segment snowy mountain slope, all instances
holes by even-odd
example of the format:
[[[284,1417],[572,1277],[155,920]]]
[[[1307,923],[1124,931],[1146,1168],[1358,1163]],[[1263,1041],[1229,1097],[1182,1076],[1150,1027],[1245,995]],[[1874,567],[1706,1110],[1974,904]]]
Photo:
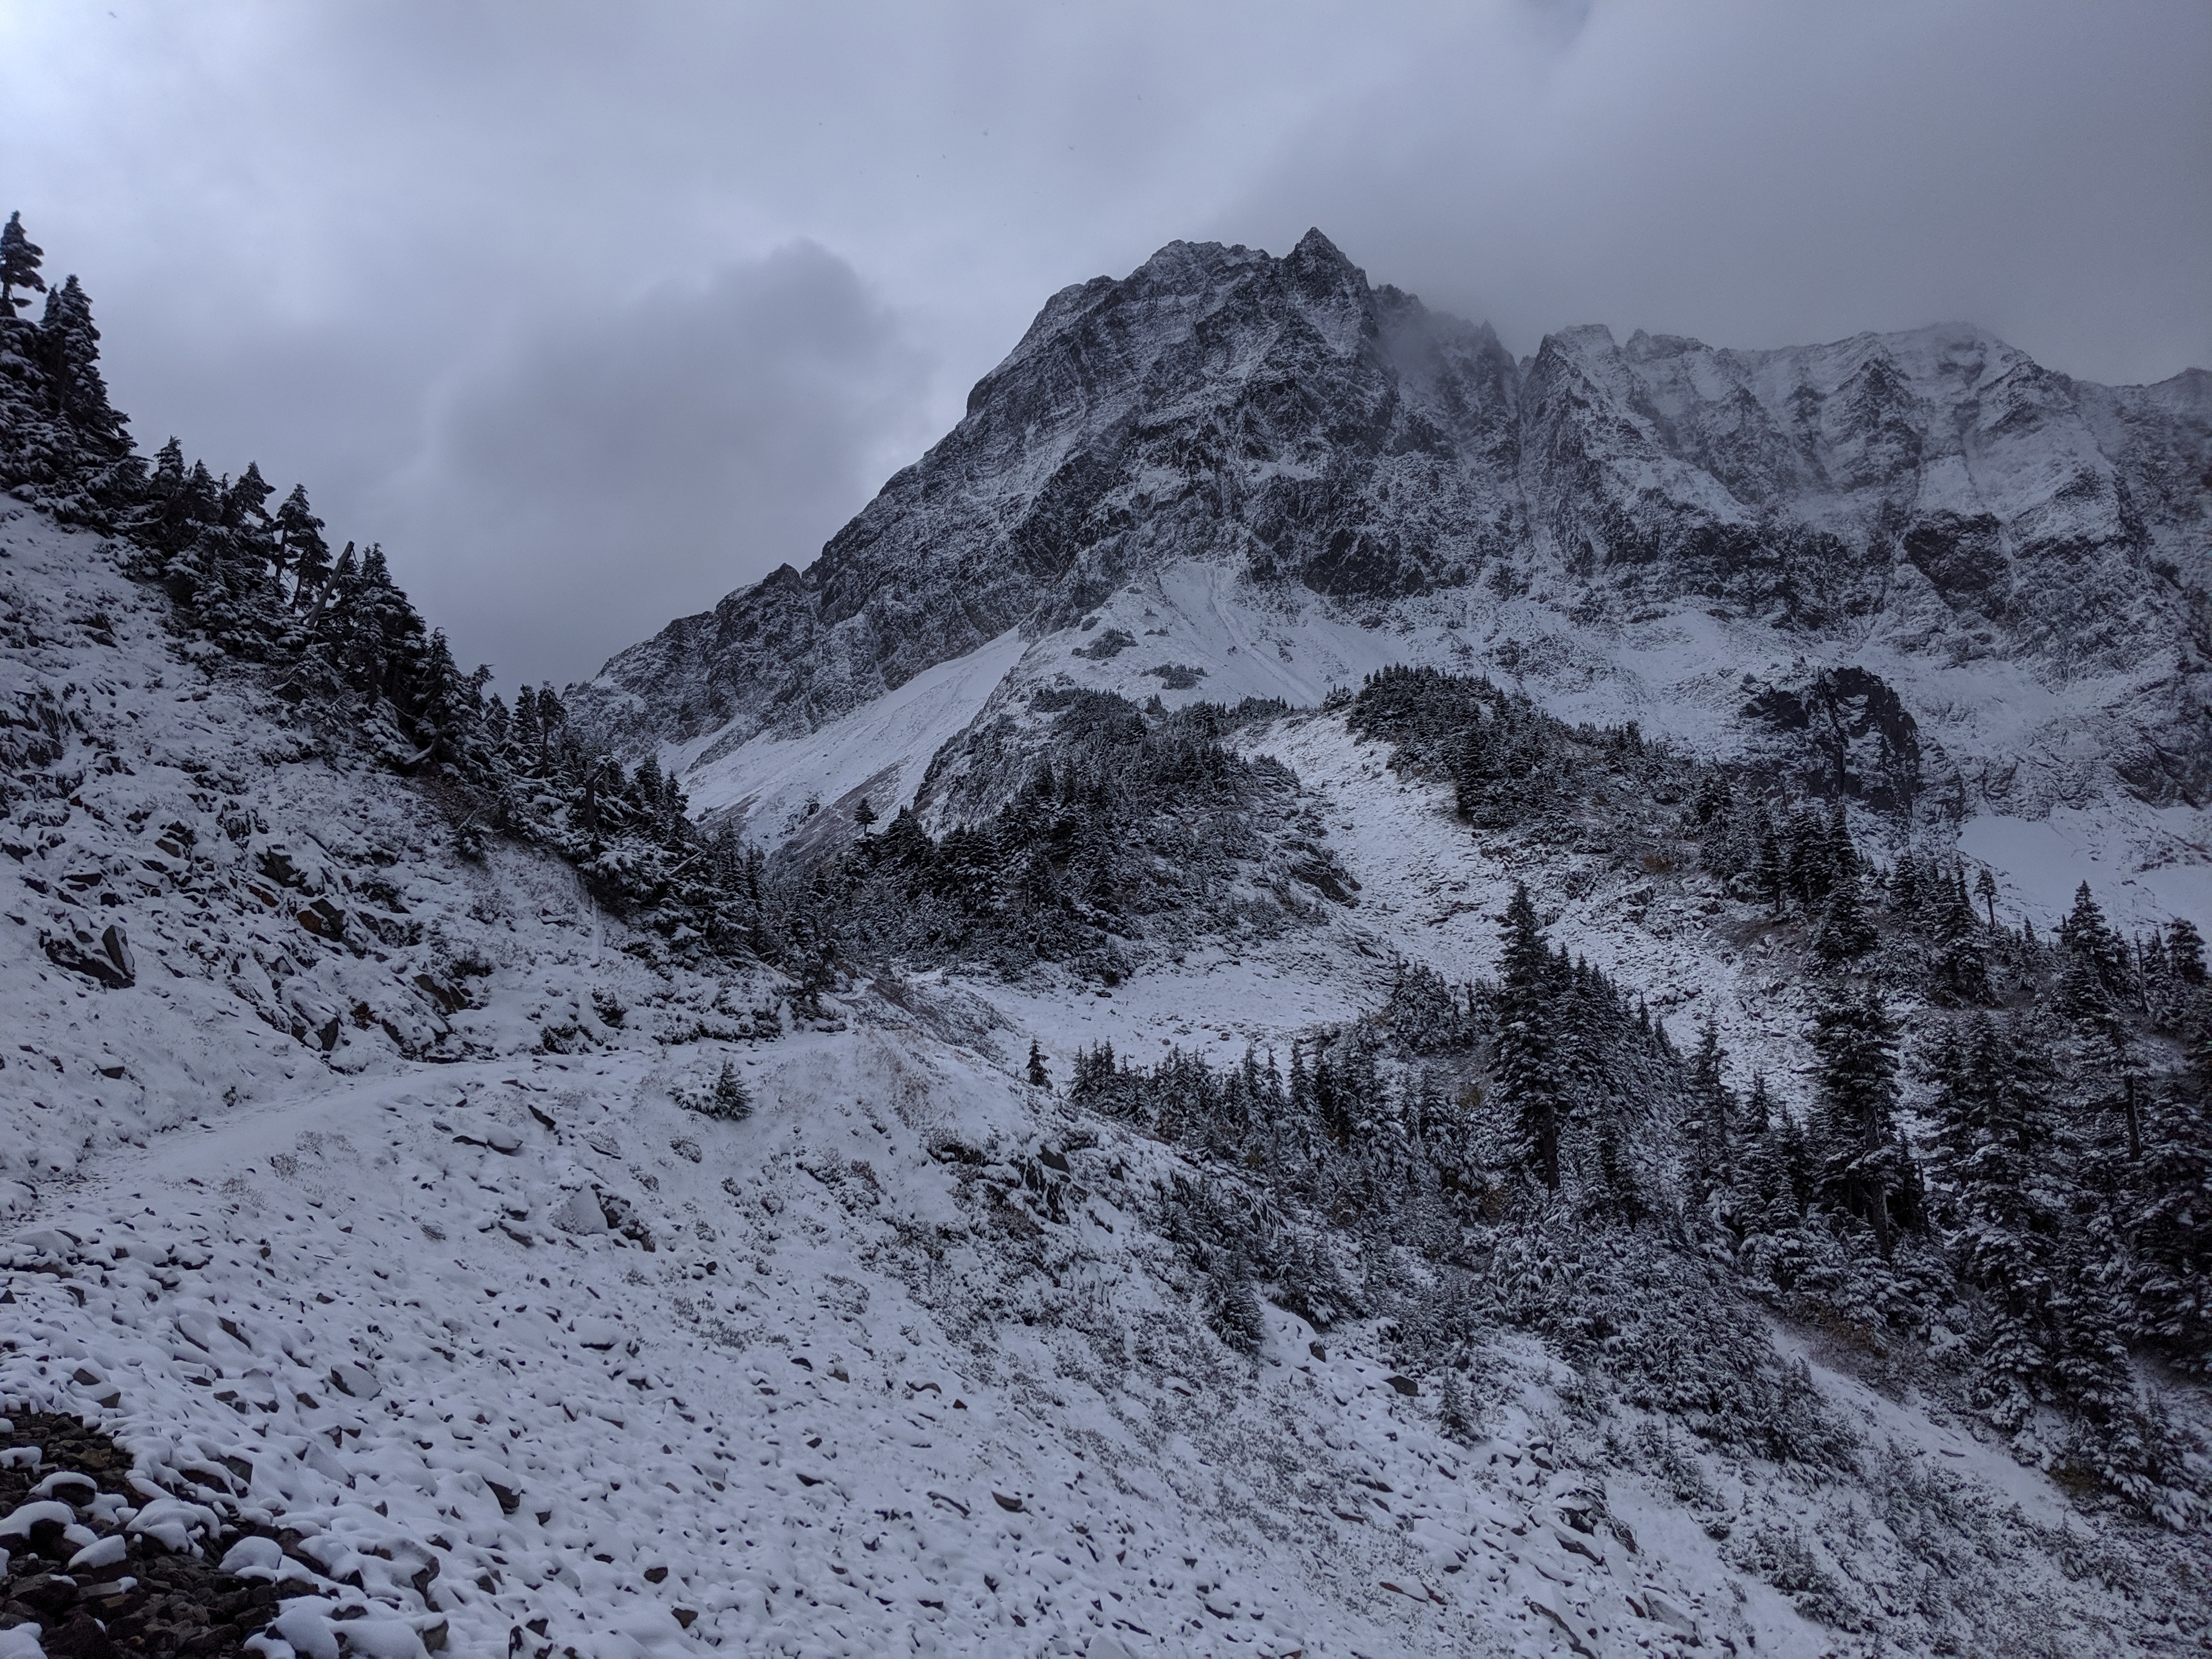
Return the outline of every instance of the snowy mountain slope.
[[[1511,1343],[1479,1356],[1486,1434],[1470,1449],[1438,1434],[1426,1396],[1404,1397],[1355,1332],[1328,1340],[1278,1313],[1260,1365],[1227,1364],[1171,1291],[1130,1198],[1159,1152],[1113,1139],[1076,1152],[1072,1226],[1032,1216],[1011,1164],[1072,1129],[951,1051],[864,1035],[802,1038],[759,1059],[757,1117],[726,1129],[670,1109],[632,1055],[573,1067],[462,1065],[407,1085],[336,1079],[150,1154],[121,1154],[11,1246],[20,1290],[0,1386],[21,1405],[89,1412],[178,1491],[306,1533],[319,1591],[285,1603],[293,1646],[357,1607],[471,1653],[524,1643],[635,1654],[710,1643],[751,1652],[1287,1653],[1642,1651],[1703,1635],[1784,1654],[1829,1650],[1783,1596],[1730,1571],[1713,1534],[1644,1478],[1600,1475],[1565,1442],[1563,1367]],[[1986,1482],[2026,1508],[1966,1548],[1962,1583],[1993,1577],[2068,1526],[2061,1509],[1965,1437],[1869,1398],[1860,1410],[1905,1474],[1960,1500]],[[1832,1498],[1712,1474],[1714,1498],[1746,1532],[1841,1519]],[[2026,1600],[2063,1630],[2109,1637],[2130,1612],[2118,1599],[2073,1585]],[[574,1193],[623,1193],[658,1235],[650,1255],[600,1225],[571,1233]],[[993,1163],[935,1164],[923,1147],[949,1121]]]
[[[283,1620],[263,1652],[576,1652],[1315,1654],[1835,1650],[1838,1618],[1897,1650],[1925,1650],[1945,1632],[2038,1630],[2063,1651],[2159,1651],[2160,1618],[2195,1617],[2170,1544],[2069,1513],[2050,1484],[1967,1434],[1936,1398],[1873,1395],[1818,1346],[1805,1375],[1866,1446],[1862,1474],[1819,1476],[1702,1449],[1650,1413],[1588,1410],[1587,1382],[1527,1336],[1491,1330],[1462,1352],[1477,1438],[1443,1431],[1437,1374],[1394,1371],[1387,1320],[1352,1319],[1323,1334],[1271,1307],[1256,1359],[1235,1355],[1209,1329],[1185,1249],[1160,1229],[1163,1193],[1235,1188],[1234,1172],[1016,1080],[1024,1038],[1041,1036],[1058,1073],[1079,1044],[1274,1048],[1379,1003],[1395,951],[1461,977],[1490,963],[1498,896],[1511,873],[1534,875],[1559,933],[1658,1000],[1696,988],[1750,1061],[1777,1063],[1753,972],[1683,883],[1634,884],[1437,831],[1443,804],[1323,714],[1262,723],[1242,739],[1285,757],[1363,883],[1363,902],[1321,927],[1168,962],[1103,995],[942,974],[854,982],[814,1024],[793,1018],[777,975],[651,966],[556,862],[508,847],[466,864],[434,800],[318,743],[237,672],[179,659],[151,591],[119,578],[99,541],[20,512],[3,526],[15,775],[66,787],[12,796],[3,1007],[15,1033],[0,1087],[10,1208],[0,1386],[9,1408],[84,1414],[134,1455],[146,1521],[226,1551],[234,1528],[288,1534]],[[753,1115],[722,1123],[689,1110],[727,1062],[750,1085]],[[123,922],[136,982],[101,970],[91,919]]]
[[[1825,675],[1863,669],[1894,690],[1917,733],[1923,778],[1920,805],[1904,830],[1912,838],[1952,845],[2004,883],[2009,905],[2047,929],[2063,912],[2087,878],[2132,931],[2183,915],[2212,930],[2212,821],[2186,801],[2148,802],[2116,784],[2111,762],[2140,740],[2162,665],[2077,674],[2054,684],[2024,660],[1936,659],[1878,637],[1826,644],[1753,618],[1718,617],[1686,604],[1609,624],[1576,620],[1547,590],[1502,597],[1486,586],[1417,597],[1382,611],[1254,583],[1218,564],[1184,559],[1133,579],[1075,624],[1026,641],[1009,634],[810,732],[756,737],[727,749],[728,730],[659,750],[663,764],[692,792],[694,811],[776,848],[805,823],[809,847],[835,846],[855,833],[850,814],[864,795],[880,817],[913,803],[939,831],[1001,805],[1003,783],[977,787],[963,732],[1043,729],[1029,705],[1039,692],[1079,688],[1180,706],[1262,698],[1307,708],[1390,664],[1426,664],[1516,686],[1565,720],[1638,725],[1691,753],[1783,769],[1799,755],[1790,735],[1746,714],[1760,692],[1805,690]],[[1876,840],[1899,832],[1874,823]]]
[[[1167,707],[1255,697],[1307,707],[1393,661],[1436,659],[1464,665],[1474,659],[1441,619],[1378,631],[1327,605],[1276,603],[1218,566],[1182,560],[1132,582],[1076,625],[1029,641],[1013,630],[811,731],[738,738],[741,724],[658,750],[662,768],[684,781],[694,814],[708,822],[734,821],[749,838],[777,848],[811,822],[814,835],[801,846],[834,845],[854,832],[850,816],[864,796],[879,817],[916,804],[934,825],[959,818],[945,808],[959,767],[957,739],[973,727],[1021,718],[1037,690],[1073,687],[1119,693],[1139,702],[1158,695]],[[931,774],[941,750],[951,774]],[[827,815],[816,821],[810,801]]]
[[[1620,347],[1603,328],[1576,329],[1547,339],[1529,373],[1524,465],[1531,494],[1552,504],[1541,520],[1564,563],[1626,574],[1623,599],[1704,595],[1759,615],[1780,612],[1814,625],[1881,611],[1893,632],[2013,651],[2046,649],[2065,666],[2118,653],[2173,626],[2172,597],[2145,567],[2151,540],[2129,478],[2098,444],[2095,426],[2071,384],[1976,330],[1950,326],[1780,352],[1739,353],[1641,332]]]
[[[1273,757],[1296,773],[1316,833],[1357,884],[1357,908],[1332,911],[1327,926],[1261,946],[1208,939],[1148,961],[1144,975],[1114,988],[976,985],[1013,1028],[1038,1036],[1058,1072],[1081,1048],[1104,1041],[1135,1055],[1170,1043],[1228,1066],[1251,1043],[1279,1045],[1297,1030],[1349,1021],[1383,1002],[1401,962],[1420,963],[1455,983],[1495,976],[1499,951],[1498,918],[1516,882],[1529,886],[1553,938],[1638,994],[1680,1036],[1713,1020],[1741,1088],[1762,1070],[1781,1098],[1802,1108],[1811,992],[1757,907],[1724,899],[1722,884],[1698,872],[1697,843],[1679,834],[1617,837],[1588,851],[1565,851],[1509,834],[1469,835],[1443,784],[1391,770],[1388,746],[1354,736],[1339,713],[1302,711],[1249,727],[1234,740],[1241,751]],[[2046,821],[1986,816],[1971,820],[1960,847],[2000,877],[1998,908],[2048,931],[2063,918],[2081,879],[2091,880],[2117,920],[2148,929],[2179,915],[2212,921],[2204,856],[2125,874],[2133,850],[2125,821],[2062,809]],[[2196,817],[2169,808],[2151,827],[2178,836]]]
[[[9,790],[7,925],[0,932],[0,987],[21,1015],[0,1079],[9,1132],[0,1141],[0,1177],[19,1182],[65,1174],[118,1136],[132,1139],[240,1101],[258,1099],[324,1068],[370,1072],[398,1060],[537,1048],[549,1031],[600,1030],[591,994],[612,1006],[646,981],[567,866],[501,844],[477,865],[453,854],[455,826],[434,798],[376,770],[242,677],[208,672],[165,631],[166,599],[118,574],[112,545],[10,504],[0,526],[0,598],[6,605],[6,738],[19,786]],[[722,984],[693,981],[686,1018],[729,1024],[708,1006]],[[526,963],[535,996],[489,1006]],[[556,994],[540,971],[557,962],[574,979]]]
[[[774,849],[796,840],[802,849],[834,825],[844,833],[863,799],[878,817],[887,817],[911,801],[933,756],[970,723],[1024,649],[1018,635],[1012,630],[963,657],[926,670],[894,690],[812,732],[790,735],[760,733],[745,736],[729,727],[661,753],[664,769],[684,777],[693,813],[710,823],[732,822],[750,840]]]

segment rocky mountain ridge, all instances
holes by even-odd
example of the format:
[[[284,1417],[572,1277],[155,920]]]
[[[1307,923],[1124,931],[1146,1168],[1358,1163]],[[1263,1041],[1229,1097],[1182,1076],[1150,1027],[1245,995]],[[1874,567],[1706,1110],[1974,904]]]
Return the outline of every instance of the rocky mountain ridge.
[[[798,739],[1014,630],[1036,653],[1120,596],[1194,566],[1208,574],[1212,609],[1416,629],[1445,614],[1459,630],[1489,626],[1484,656],[1556,704],[1593,678],[1588,664],[1649,654],[1655,627],[1734,629],[1702,675],[1803,656],[1818,669],[1887,652],[1932,672],[1990,661],[2040,690],[2063,726],[2028,746],[2114,750],[2125,789],[2153,804],[2197,799],[2207,773],[2201,583],[2212,489],[2212,375],[2192,369],[2153,386],[2112,388],[2070,380],[1977,329],[1953,325],[1783,350],[1740,351],[1591,325],[1559,331],[1519,363],[1493,334],[1367,277],[1316,231],[1280,259],[1248,248],[1172,243],[1123,280],[1098,278],[1054,295],[1006,360],[976,385],[962,422],[880,493],[804,573],[787,568],[617,657],[569,698],[578,720],[617,749],[701,766],[759,738]],[[2016,763],[2019,734],[1980,733],[1960,759]],[[1694,697],[1732,720],[1737,700],[1709,686]],[[1683,688],[1652,680],[1646,701],[1681,704]],[[2043,811],[2074,785],[2056,785],[2026,805]]]

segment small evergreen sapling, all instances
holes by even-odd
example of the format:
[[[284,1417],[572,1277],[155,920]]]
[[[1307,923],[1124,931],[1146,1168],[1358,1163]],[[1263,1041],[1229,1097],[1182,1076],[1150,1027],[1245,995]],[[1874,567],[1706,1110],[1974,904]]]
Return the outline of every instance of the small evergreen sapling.
[[[679,1103],[701,1115],[723,1121],[741,1122],[751,1116],[754,1100],[732,1063],[726,1060],[712,1088],[700,1094],[680,1093],[678,1097]]]
[[[1027,1080],[1031,1085],[1042,1088],[1050,1088],[1051,1083],[1045,1060],[1037,1040],[1033,1039],[1030,1048],[1027,1061]]]
[[[1447,1436],[1463,1443],[1469,1443],[1478,1437],[1478,1430],[1469,1409],[1465,1392],[1461,1387],[1455,1373],[1448,1369],[1443,1375],[1437,1414],[1439,1426]]]

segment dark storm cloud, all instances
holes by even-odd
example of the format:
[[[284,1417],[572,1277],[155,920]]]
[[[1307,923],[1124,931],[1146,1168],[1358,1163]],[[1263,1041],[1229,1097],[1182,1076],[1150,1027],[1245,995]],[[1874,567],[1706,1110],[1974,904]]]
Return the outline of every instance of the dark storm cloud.
[[[1589,319],[1759,346],[1954,319],[1978,321],[2069,374],[2139,380],[2212,360],[2211,10],[2198,1],[1932,0],[1838,6],[1655,0],[1342,0],[812,5],[453,3],[451,0],[49,0],[0,11],[0,190],[99,304],[117,393],[149,444],[173,430],[216,465],[305,481],[338,534],[379,539],[463,654],[531,678],[587,673],[609,652],[816,543],[939,428],[1056,287],[1132,267],[1169,239],[1214,237],[1281,249],[1318,223],[1374,276],[1496,325],[1520,352],[1552,328]]]
[[[925,362],[847,264],[806,243],[718,272],[704,284],[666,284],[629,304],[537,327],[464,370],[438,395],[420,457],[387,487],[403,538],[446,546],[447,561],[417,577],[419,600],[509,678],[591,659],[702,604],[702,568],[761,571],[787,561],[804,564],[921,436],[915,417],[926,385]]]
[[[1274,158],[1248,210],[1285,224],[1314,213],[1374,271],[1447,307],[1488,315],[1522,352],[1548,330],[1577,319],[1698,335],[1717,343],[1765,347],[1957,319],[1982,325],[2069,374],[2117,382],[2157,379],[2212,359],[2212,7],[2166,3],[1790,6],[1753,1],[1707,6],[1604,5],[1550,15],[1572,29],[1551,40],[1473,26],[1437,40],[1385,88],[1340,101]]]

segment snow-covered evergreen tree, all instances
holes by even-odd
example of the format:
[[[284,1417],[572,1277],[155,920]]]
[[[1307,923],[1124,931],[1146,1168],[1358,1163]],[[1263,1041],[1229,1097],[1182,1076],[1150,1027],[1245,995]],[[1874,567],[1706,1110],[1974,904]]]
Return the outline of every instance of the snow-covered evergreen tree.
[[[1498,1030],[1493,1062],[1494,1100],[1504,1118],[1519,1172],[1555,1193],[1560,1186],[1565,1101],[1552,1003],[1561,974],[1546,940],[1525,884],[1517,883],[1503,919],[1504,938],[1498,997]]]
[[[1978,1355],[1980,1400],[2002,1427],[2019,1428],[2051,1388],[2055,1352],[2057,1249],[2066,1224],[2067,1194],[2052,1164],[2055,1125],[2042,1081],[2050,1075],[2048,1057],[2022,1047],[2007,1030],[1987,1014],[1977,1014],[1960,1026],[1948,1027],[1924,1062],[1930,1085],[1929,1176],[1938,1188],[1962,1279],[1982,1293],[1984,1328]]]
[[[99,362],[99,338],[88,298],[75,276],[48,289],[38,272],[40,251],[22,234],[19,219],[12,217],[0,246],[0,270],[15,273],[0,288],[9,295],[0,307],[0,486],[21,492],[64,521],[117,528],[134,512],[146,489],[145,470],[129,438],[126,420],[111,405]],[[13,289],[46,291],[44,315],[36,325],[16,315]]]
[[[52,413],[68,428],[77,449],[76,465],[81,474],[91,474],[125,460],[131,453],[126,421],[111,404],[99,363],[99,332],[94,323],[90,301],[73,274],[50,293],[39,330]]]
[[[21,224],[20,211],[11,211],[4,228],[0,228],[0,319],[14,319],[19,302],[14,294],[19,289],[30,292],[46,292],[46,285],[40,272],[44,250],[30,241]]]
[[[1856,962],[1874,948],[1878,938],[1867,914],[1857,874],[1850,872],[1836,882],[1816,939],[1816,948],[1822,959],[1834,965]]]
[[[2212,1370],[2212,1036],[2197,1043],[2187,1075],[2159,1091],[2146,1130],[2142,1165],[2124,1200],[2123,1228],[2130,1245],[2129,1267],[2136,1328],[2180,1366],[2200,1374]]]
[[[1701,1206],[1715,1190],[1735,1183],[1734,1149],[1731,1144],[1735,1103],[1723,1073],[1724,1058],[1716,1023],[1709,1018],[1700,1030],[1698,1044],[1689,1061],[1687,1085],[1689,1112],[1682,1127],[1692,1151],[1690,1199],[1693,1206]]]
[[[1909,1180],[1898,1133],[1898,1027],[1874,988],[1838,986],[1828,990],[1815,1013],[1812,1040],[1816,1056],[1818,1102],[1814,1128],[1822,1157],[1821,1185],[1831,1203],[1871,1227],[1881,1256],[1892,1255],[1895,1200]]]
[[[295,485],[274,516],[276,573],[281,580],[289,579],[291,603],[298,609],[316,592],[330,568],[330,553],[322,534],[325,522],[313,513],[304,485]]]

